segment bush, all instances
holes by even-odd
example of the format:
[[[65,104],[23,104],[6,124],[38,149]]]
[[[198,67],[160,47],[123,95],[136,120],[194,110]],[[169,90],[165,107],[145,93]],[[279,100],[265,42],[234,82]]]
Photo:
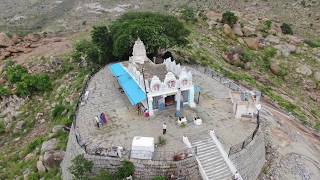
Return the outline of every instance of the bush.
[[[65,106],[61,104],[58,105],[57,104],[54,108],[52,112],[52,116],[54,120],[55,119],[63,116],[63,112],[66,110],[66,106]]]
[[[0,120],[0,135],[4,133],[5,133],[5,129],[6,129],[4,122],[1,118]]]
[[[284,22],[281,26],[281,29],[283,34],[287,34],[292,35],[293,33],[293,31],[290,25],[285,23]]]
[[[72,175],[73,173],[74,179],[81,180],[89,179],[89,173],[91,173],[93,165],[93,162],[89,161],[85,159],[83,154],[77,156],[71,161],[72,163],[71,167],[69,167],[69,170]]]
[[[107,171],[105,170],[101,170],[98,175],[97,174],[94,178],[93,176],[93,180],[113,180],[114,179],[112,175]]]
[[[158,146],[162,146],[166,144],[167,142],[167,140],[162,136],[158,136]]]
[[[3,97],[10,95],[10,91],[7,87],[0,85],[0,98]]]
[[[228,11],[224,13],[223,12],[222,18],[222,22],[229,25],[230,27],[234,27],[232,26],[238,21],[238,17],[232,12]]]
[[[315,125],[315,129],[320,132],[320,123],[318,123]]]
[[[192,8],[186,7],[188,8],[183,9],[182,13],[182,17],[185,21],[190,22],[196,22],[197,20],[194,10]]]
[[[134,170],[135,170],[133,163],[129,161],[124,161],[122,164],[122,165],[118,170],[116,174],[117,178],[119,179],[123,179],[130,176],[134,174]]]
[[[245,63],[248,62],[252,61],[256,59],[256,56],[252,50],[245,49],[240,55],[240,60]]]
[[[9,65],[6,70],[6,77],[9,82],[13,84],[18,82],[22,81],[22,78],[27,75],[28,75],[28,73],[26,69],[20,65]]]
[[[16,83],[17,87],[17,94],[20,96],[27,96],[32,94],[33,93],[42,92],[46,91],[51,90],[52,86],[52,84],[50,80],[48,75],[25,75],[21,80],[21,81]]]
[[[264,22],[261,28],[261,31],[265,33],[268,33],[270,30],[272,26],[272,21],[270,20],[268,20]]]
[[[316,39],[318,40],[305,40],[305,43],[309,45],[310,47],[315,48],[319,48],[320,46],[320,39]]]

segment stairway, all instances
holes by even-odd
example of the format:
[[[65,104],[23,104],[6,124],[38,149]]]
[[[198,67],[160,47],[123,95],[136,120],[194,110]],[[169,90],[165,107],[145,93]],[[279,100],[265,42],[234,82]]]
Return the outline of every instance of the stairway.
[[[191,143],[192,147],[196,147],[196,157],[199,164],[200,170],[202,167],[204,175],[203,179],[214,180],[231,180],[233,175],[227,163],[223,157],[216,144],[211,137],[209,137],[204,139],[200,140],[191,141]]]

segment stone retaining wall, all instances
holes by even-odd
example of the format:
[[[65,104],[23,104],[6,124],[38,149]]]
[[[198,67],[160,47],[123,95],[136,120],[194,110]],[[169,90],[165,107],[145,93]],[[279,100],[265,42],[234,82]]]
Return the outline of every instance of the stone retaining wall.
[[[131,159],[130,161],[134,164],[135,168],[135,172],[134,177],[137,179],[150,179],[155,176],[163,176],[170,177],[172,174],[184,176],[188,179],[193,180],[201,179],[199,174],[198,165],[196,161],[195,157],[191,157],[180,161],[159,161],[143,160]],[[121,165],[121,162],[125,160],[125,159],[116,158],[100,156],[90,155],[86,154],[82,148],[78,144],[75,137],[75,129],[71,128],[65,156],[63,162],[61,163],[62,175],[62,179],[67,180],[71,180],[72,176],[68,170],[71,164],[71,160],[75,157],[80,154],[85,154],[85,157],[87,159],[94,163],[93,170],[93,174],[97,174],[102,168],[111,172],[115,172]]]
[[[265,147],[264,134],[261,128],[260,128],[258,132],[252,141],[243,149],[239,152],[231,155],[229,157],[234,164],[244,180],[256,180],[260,173],[265,163]]]

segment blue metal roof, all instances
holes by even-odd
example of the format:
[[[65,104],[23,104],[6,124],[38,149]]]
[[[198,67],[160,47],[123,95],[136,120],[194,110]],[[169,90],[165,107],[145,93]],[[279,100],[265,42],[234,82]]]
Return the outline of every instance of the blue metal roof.
[[[137,83],[130,75],[125,69],[122,64],[118,63],[110,65],[109,64],[109,68],[114,76],[116,77],[120,85],[124,91],[127,96],[129,100],[132,105],[135,105],[145,100],[146,98],[146,96],[144,92]]]

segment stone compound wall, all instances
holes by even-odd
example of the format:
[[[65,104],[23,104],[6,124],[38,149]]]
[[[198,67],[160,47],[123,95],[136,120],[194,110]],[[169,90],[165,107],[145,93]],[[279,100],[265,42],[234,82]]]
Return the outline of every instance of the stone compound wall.
[[[191,180],[201,179],[199,174],[198,165],[195,158],[191,157],[180,161],[159,161],[143,160],[131,159],[130,161],[134,164],[135,168],[135,172],[134,177],[137,179],[150,179],[155,176],[164,176],[169,177],[173,174],[178,174],[186,177]],[[94,163],[93,170],[93,174],[97,174],[102,168],[111,172],[115,172],[121,165],[121,162],[126,159],[98,156],[85,154],[85,152],[79,145],[76,140],[75,135],[75,130],[72,128],[70,131],[66,152],[64,159],[61,164],[62,172],[62,179],[67,180],[71,180],[72,176],[68,170],[71,164],[71,160],[75,157],[80,154],[84,154],[86,159],[90,160]]]
[[[260,173],[265,163],[265,147],[264,134],[261,127],[255,137],[244,149],[237,153],[230,155],[229,157],[234,164],[244,180],[256,180]]]

